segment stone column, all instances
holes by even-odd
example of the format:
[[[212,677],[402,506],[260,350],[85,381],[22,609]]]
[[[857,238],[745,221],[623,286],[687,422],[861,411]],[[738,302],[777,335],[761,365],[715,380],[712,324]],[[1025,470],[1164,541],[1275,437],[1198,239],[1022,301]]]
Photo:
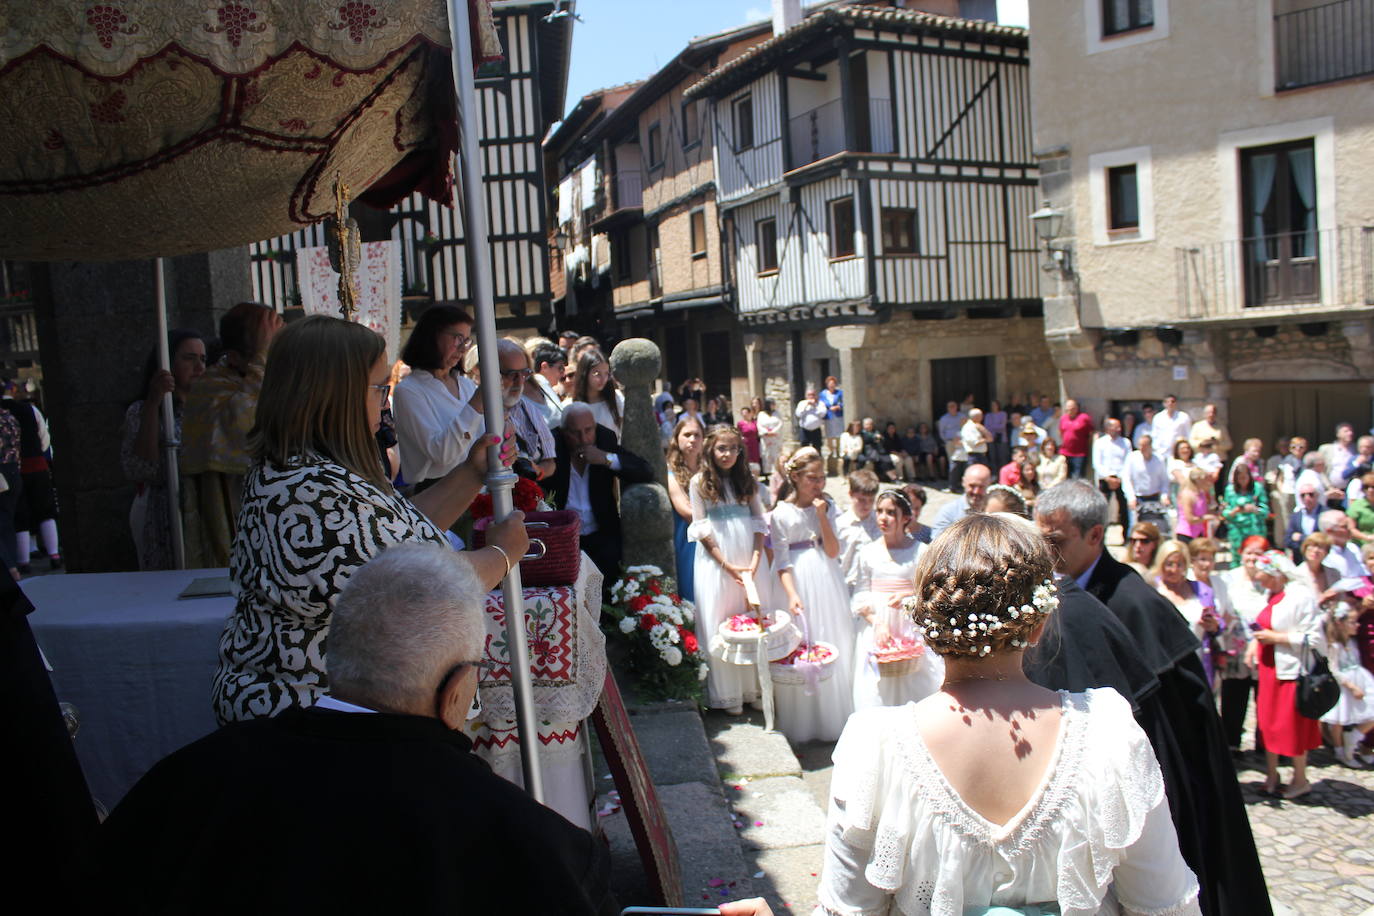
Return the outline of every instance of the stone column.
[[[46,411],[52,436],[62,552],[71,572],[107,572],[138,568],[127,521],[134,488],[124,479],[119,456],[125,408],[137,398],[145,358],[155,345],[156,304],[152,261],[141,260],[103,263],[58,262],[32,265]],[[247,249],[173,258],[167,275],[169,327],[192,327],[211,337],[216,333],[217,317],[238,301],[250,298]]]
[[[626,486],[621,493],[620,511],[624,536],[623,553],[625,565],[652,564],[671,576],[676,569],[673,539],[673,511],[665,486],[667,475],[666,464],[652,405],[652,386],[659,376],[661,365],[661,350],[651,341],[640,337],[620,341],[610,356],[610,364],[616,378],[624,388],[625,402],[621,441],[626,449],[646,460],[654,470],[656,482]]]
[[[829,326],[825,331],[826,343],[839,353],[841,387],[844,392],[844,418],[846,426],[854,420],[862,420],[869,406],[866,389],[866,368],[862,361],[855,358],[856,352],[871,343],[872,325]]]

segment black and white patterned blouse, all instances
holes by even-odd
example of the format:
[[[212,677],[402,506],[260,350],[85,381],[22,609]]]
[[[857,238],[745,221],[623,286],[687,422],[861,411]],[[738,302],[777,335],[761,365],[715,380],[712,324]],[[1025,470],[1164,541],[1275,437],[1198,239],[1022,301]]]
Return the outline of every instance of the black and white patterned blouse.
[[[220,723],[272,716],[290,706],[311,706],[327,687],[324,661],[325,643],[334,602],[355,570],[393,544],[410,541],[448,544],[444,534],[404,497],[381,488],[328,459],[318,458],[298,466],[285,468],[259,461],[247,474],[229,570],[237,592],[237,606],[220,640],[220,664],[213,686],[213,707]]]

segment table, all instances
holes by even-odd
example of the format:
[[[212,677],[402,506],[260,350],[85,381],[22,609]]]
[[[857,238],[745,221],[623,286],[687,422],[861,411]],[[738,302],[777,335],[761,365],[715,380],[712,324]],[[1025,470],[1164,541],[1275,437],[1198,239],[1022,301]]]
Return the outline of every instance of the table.
[[[52,667],[52,680],[59,699],[76,705],[82,726],[74,742],[94,798],[111,809],[143,774],[162,757],[216,729],[210,702],[211,682],[218,666],[218,644],[226,620],[235,609],[232,596],[177,600],[182,590],[196,578],[226,576],[226,569],[46,576],[25,580],[21,586],[36,609],[29,618],[36,639]],[[577,582],[570,587],[525,589],[534,693],[542,750],[541,765],[549,806],[581,826],[591,827],[585,718],[594,710],[605,676],[604,636],[598,628],[602,578],[584,553]],[[518,740],[514,733],[514,702],[505,661],[504,611],[501,593],[492,592],[486,602],[487,654],[499,665],[479,685],[485,714],[470,727],[476,751],[501,775],[520,783]]]

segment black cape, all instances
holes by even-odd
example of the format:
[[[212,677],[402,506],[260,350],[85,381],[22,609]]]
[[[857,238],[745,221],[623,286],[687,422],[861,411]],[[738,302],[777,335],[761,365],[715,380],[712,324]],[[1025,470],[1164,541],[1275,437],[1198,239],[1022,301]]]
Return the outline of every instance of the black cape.
[[[414,913],[615,914],[618,910],[609,892],[609,856],[604,845],[493,772],[471,752],[470,741],[433,718],[292,708],[274,718],[232,724],[168,756],[142,777],[97,831],[85,871],[94,898],[90,912],[189,913]]]
[[[1157,702],[1142,704],[1136,718],[1150,740],[1159,761],[1182,854],[1199,879],[1201,911],[1208,916],[1273,913],[1240,789],[1212,694],[1196,650],[1200,646],[1190,627],[1171,602],[1149,586],[1135,571],[1104,552],[1087,583],[1087,591],[1109,607],[1135,639],[1158,680]]]
[[[1025,653],[1023,667],[1032,682],[1051,689],[1079,692],[1092,688],[1111,687],[1127,699],[1138,714],[1142,703],[1149,702],[1159,689],[1158,679],[1145,663],[1136,641],[1116,616],[1098,600],[1085,591],[1072,579],[1065,577],[1058,582],[1059,607],[1050,618],[1040,642]]]
[[[12,841],[2,869],[7,876],[7,897],[16,900],[28,899],[52,912],[76,912],[70,866],[98,823],[96,811],[27,618],[33,607],[10,576],[0,571],[0,730],[9,737],[5,753],[0,754],[0,781],[7,788],[4,818],[5,828]]]

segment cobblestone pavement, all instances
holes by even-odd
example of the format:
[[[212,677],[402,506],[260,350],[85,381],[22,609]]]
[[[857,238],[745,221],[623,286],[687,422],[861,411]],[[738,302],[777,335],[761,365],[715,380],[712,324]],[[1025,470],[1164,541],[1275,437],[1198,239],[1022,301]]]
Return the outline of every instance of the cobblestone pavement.
[[[1374,770],[1355,770],[1340,765],[1329,750],[1323,749],[1310,753],[1308,773],[1314,789],[1305,797],[1292,801],[1271,799],[1260,794],[1265,774],[1263,757],[1249,752],[1238,760],[1238,774],[1272,900],[1306,916],[1331,916],[1351,914],[1374,916],[1374,815]],[[1281,779],[1291,778],[1291,768],[1280,766]]]

